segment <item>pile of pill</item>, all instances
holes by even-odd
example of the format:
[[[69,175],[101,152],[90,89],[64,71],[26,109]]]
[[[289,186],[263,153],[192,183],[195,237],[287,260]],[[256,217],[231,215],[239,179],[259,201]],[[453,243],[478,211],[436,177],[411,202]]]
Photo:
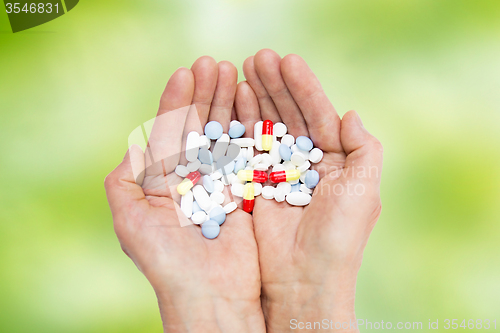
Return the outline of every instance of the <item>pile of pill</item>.
[[[255,197],[259,195],[266,199],[273,199],[279,202],[285,201],[294,206],[306,206],[311,200],[311,195],[319,180],[318,172],[310,169],[312,163],[319,163],[323,157],[323,152],[318,148],[313,148],[313,143],[308,137],[300,136],[295,139],[292,135],[288,134],[286,125],[280,122],[274,124],[269,120],[257,122],[254,126],[254,138],[242,138],[245,132],[245,126],[237,121],[231,121],[229,132],[223,134],[223,126],[214,120],[206,124],[203,136],[195,131],[188,133],[186,141],[186,153],[187,165],[178,165],[175,170],[176,174],[184,179],[176,188],[181,197],[181,210],[195,224],[202,225],[202,235],[211,240],[219,235],[221,224],[226,220],[226,215],[237,209],[237,203],[233,200],[222,207],[223,203],[228,201],[223,193],[225,186],[231,186],[231,195],[243,199],[243,210],[249,213],[253,211]],[[264,182],[272,185],[263,186]],[[255,150],[262,153],[255,154]]]

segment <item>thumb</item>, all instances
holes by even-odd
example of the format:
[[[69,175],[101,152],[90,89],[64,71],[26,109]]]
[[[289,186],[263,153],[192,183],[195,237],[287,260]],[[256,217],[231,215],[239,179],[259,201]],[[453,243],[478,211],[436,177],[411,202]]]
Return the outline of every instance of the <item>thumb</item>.
[[[378,189],[381,173],[383,157],[383,148],[379,140],[369,133],[364,127],[358,114],[354,111],[349,111],[343,116],[341,124],[341,143],[347,155],[345,165],[345,169],[342,173],[344,178],[357,179],[365,178]]]
[[[104,183],[109,204],[112,212],[114,216],[119,213],[127,207],[130,207],[132,202],[145,199],[145,196],[141,186],[144,178],[145,163],[144,154],[138,145],[132,145],[128,150],[123,160],[105,179]]]

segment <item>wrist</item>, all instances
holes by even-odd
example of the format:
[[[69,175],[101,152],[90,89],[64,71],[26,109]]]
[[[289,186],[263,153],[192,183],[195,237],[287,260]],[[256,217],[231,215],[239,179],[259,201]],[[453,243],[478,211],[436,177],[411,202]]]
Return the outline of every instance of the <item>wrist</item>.
[[[325,284],[306,284],[302,282],[285,286],[272,286],[264,285],[262,301],[262,308],[266,319],[267,333],[293,332],[298,329],[307,329],[320,332],[328,328],[329,331],[358,332],[354,307],[356,278],[350,277],[342,280],[334,279],[327,279]],[[307,328],[307,323],[313,325]],[[315,322],[317,326],[313,327]]]
[[[164,332],[171,333],[184,333],[186,332],[206,333],[260,332],[265,332],[265,325],[260,300],[251,301],[243,300],[230,300],[219,298],[206,296],[186,297],[181,298],[163,294],[159,296],[157,293],[161,317],[163,322]]]

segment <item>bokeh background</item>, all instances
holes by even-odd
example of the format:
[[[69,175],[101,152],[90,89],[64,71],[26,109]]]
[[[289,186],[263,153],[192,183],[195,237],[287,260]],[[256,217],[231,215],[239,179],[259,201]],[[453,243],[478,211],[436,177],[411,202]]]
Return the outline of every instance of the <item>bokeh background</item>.
[[[291,52],[302,55],[317,74],[341,116],[350,109],[358,110],[367,128],[383,142],[386,151],[382,191],[383,213],[366,249],[357,289],[357,316],[372,321],[420,321],[452,319],[496,319],[500,328],[500,1],[434,0],[320,0],[243,1],[239,0],[183,1],[82,0],[74,10],[53,22],[16,34],[11,33],[6,14],[0,12],[0,332],[161,332],[161,324],[155,297],[147,281],[120,249],[114,233],[103,187],[104,176],[120,162],[126,150],[128,134],[143,122],[154,117],[160,95],[170,75],[180,66],[189,66],[201,54],[232,62],[240,69],[244,59],[262,48],[272,48],[283,56]]]

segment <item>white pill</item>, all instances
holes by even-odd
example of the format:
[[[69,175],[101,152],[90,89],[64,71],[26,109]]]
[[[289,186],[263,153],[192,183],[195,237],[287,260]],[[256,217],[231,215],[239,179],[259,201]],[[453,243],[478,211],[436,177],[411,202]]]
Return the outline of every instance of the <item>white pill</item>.
[[[239,177],[235,176],[237,177],[233,177],[231,180],[231,185],[236,184],[244,184],[247,182],[243,180],[242,181]]]
[[[244,170],[253,170],[253,167],[249,165],[247,165]]]
[[[230,139],[232,140],[229,142],[237,145],[241,147],[253,147],[255,144],[255,140],[251,138],[238,138],[234,139]]]
[[[206,135],[201,135],[199,138],[199,148],[202,149],[210,149],[211,141]]]
[[[179,176],[183,178],[185,178],[189,173],[189,171],[186,166],[180,165],[178,165],[175,169],[175,173]]]
[[[254,166],[254,170],[263,171],[267,171],[269,167],[269,165],[261,163],[258,163],[258,164]]]
[[[209,216],[203,211],[198,211],[192,215],[191,219],[193,223],[199,225],[203,223],[207,220],[207,216]]]
[[[300,149],[296,152],[299,152],[303,154],[306,160],[308,160],[309,156],[309,152],[307,151],[305,151]]]
[[[241,148],[239,153],[237,157],[236,156],[235,160],[236,162],[239,158],[244,157],[246,158],[246,156],[248,148]]]
[[[225,199],[225,195],[221,192],[214,192],[210,195],[210,199],[221,206]]]
[[[263,158],[262,154],[260,154],[255,156],[249,161],[249,165],[253,167],[257,164],[261,162]]]
[[[287,170],[292,170],[296,168],[296,167],[291,161],[287,161],[282,164],[286,171]]]
[[[233,196],[239,197],[243,197],[244,191],[244,185],[242,184],[234,184],[232,185],[231,186],[231,192]]]
[[[282,182],[277,185],[277,189],[282,191],[286,194],[285,195],[291,192],[291,184],[287,182]]]
[[[258,151],[262,151],[263,150],[262,145],[262,135],[263,121],[258,121],[260,122],[255,123],[254,128],[254,133],[255,147]]]
[[[323,152],[321,149],[317,148],[313,148],[309,153],[309,159],[311,163],[318,163],[322,160],[323,156]]]
[[[211,174],[212,179],[216,180],[217,179],[221,179],[223,176],[223,174],[219,171],[217,170]]]
[[[298,183],[299,183],[299,179],[295,179],[297,180],[288,181],[289,184],[294,185]]]
[[[219,192],[223,192],[224,188],[224,185],[221,180],[214,180],[214,191]]]
[[[210,208],[205,212],[208,214],[210,214],[210,211],[217,207],[223,208],[222,207],[221,205],[216,203],[215,201],[211,201],[211,205]]]
[[[277,137],[283,137],[286,133],[287,135],[287,127],[284,123],[280,122],[276,123],[275,123],[273,127],[273,134]]]
[[[295,144],[295,139],[292,135],[288,134],[285,134],[281,139],[281,143],[287,145],[289,147],[290,147]]]
[[[234,120],[230,122],[230,128],[234,126],[235,125],[240,124],[240,122],[236,120]]]
[[[223,208],[227,215],[228,214],[232,212],[237,209],[237,204],[235,202],[231,202],[227,204],[223,207]]]
[[[309,169],[311,165],[312,164],[308,161],[310,160],[306,160],[303,164],[297,167],[297,170],[301,172],[301,173]]]
[[[196,159],[196,160],[187,164],[187,169],[191,172],[197,171],[201,166],[202,164],[200,160]]]
[[[309,204],[312,198],[309,194],[302,192],[292,192],[286,196],[286,200],[290,205],[297,206],[304,206],[308,204]]]
[[[212,200],[210,198],[208,194],[202,185],[197,185],[193,187],[193,194],[196,201],[202,210],[206,211],[210,208],[212,204]]]
[[[312,189],[309,189],[305,184],[301,184],[299,188],[301,192],[308,193],[306,194],[310,194],[312,193]]]
[[[246,156],[246,160],[249,161],[254,157],[254,148],[252,147],[248,147]]]
[[[285,168],[283,164],[277,164],[273,166],[272,171],[272,172],[285,171]]]
[[[228,147],[229,145],[230,139],[229,135],[224,133],[216,142],[215,144],[212,152],[213,160],[216,161],[221,157],[225,155]]]
[[[281,156],[279,150],[280,144],[278,141],[274,141],[271,149],[269,153],[271,159],[271,163],[269,164],[275,165],[280,163],[281,161]]]
[[[262,184],[260,183],[253,183],[254,187],[254,196],[257,196],[261,194],[262,192]]]
[[[193,193],[192,191],[188,191],[186,194],[181,197],[181,210],[189,219],[192,215],[193,207]]]
[[[294,152],[291,157],[291,161],[295,166],[299,166],[303,164],[304,164],[305,160],[306,160],[303,154],[299,152]]]
[[[279,188],[277,187],[274,193],[274,198],[277,202],[281,202],[285,201],[286,193],[284,189],[283,188]]]
[[[233,173],[231,173],[223,177],[222,178],[221,180],[223,184],[227,186],[228,185],[230,185],[233,178],[237,176]]]
[[[198,170],[201,173],[205,175],[210,175],[214,170],[213,171],[213,166],[211,165],[206,164],[202,164]]]
[[[199,144],[200,142],[199,138],[200,136],[198,132],[194,131],[188,133],[186,141],[186,159],[190,162],[191,162],[195,161],[198,157]]]
[[[296,144],[294,144],[290,147],[292,152],[293,153],[298,152],[300,150]]]
[[[273,199],[274,197],[274,193],[276,189],[274,187],[270,186],[264,186],[262,189],[262,193],[261,193],[263,198],[268,199]]]
[[[262,159],[260,163],[267,164],[267,165],[271,165],[272,163],[272,158],[270,154],[268,153],[263,153],[262,155],[261,153]]]

